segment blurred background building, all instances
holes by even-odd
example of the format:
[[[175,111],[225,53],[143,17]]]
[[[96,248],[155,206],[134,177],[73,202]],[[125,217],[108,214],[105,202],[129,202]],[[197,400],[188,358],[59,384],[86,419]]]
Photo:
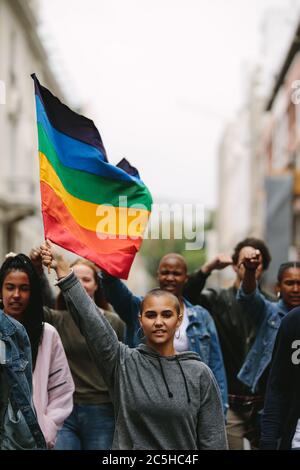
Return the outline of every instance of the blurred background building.
[[[0,104],[0,157],[1,161],[0,182],[0,261],[9,251],[29,253],[32,247],[39,246],[43,238],[43,229],[40,205],[40,196],[36,122],[33,83],[30,76],[34,71],[42,83],[64,102],[86,115],[91,116],[93,111],[91,104],[78,108],[78,93],[69,93],[73,85],[51,43],[51,36],[47,35],[47,30],[40,20],[39,12],[40,0],[0,0],[0,79],[5,85],[5,104]],[[142,257],[138,256],[132,270],[131,277],[132,288],[138,293],[144,292],[151,283]],[[76,103],[71,101],[76,95]],[[70,258],[75,257],[70,253]]]
[[[266,103],[267,121],[263,135],[263,148],[266,161],[266,224],[265,228],[266,238],[270,245],[275,264],[268,274],[268,279],[272,282],[275,276],[276,265],[286,260],[299,260],[300,252],[300,115],[299,85],[300,69],[300,23],[298,23],[286,54],[277,74]]]
[[[37,146],[36,120],[33,93],[33,83],[30,76],[34,71],[43,83],[59,96],[64,99],[62,90],[58,83],[54,74],[49,66],[47,52],[38,34],[38,0],[25,1],[21,0],[0,0],[0,78],[5,83],[6,95],[6,102],[0,106],[0,127],[1,131],[0,146],[1,169],[0,174],[0,260],[8,251],[23,251],[28,253],[31,247],[40,242],[43,232],[41,220]]]
[[[245,101],[235,119],[225,127],[219,150],[219,161],[218,184],[219,192],[216,229],[218,251],[231,253],[235,244],[242,239],[248,236],[264,238],[270,248],[273,259],[269,270],[265,277],[265,282],[271,289],[276,281],[276,274],[280,263],[290,260],[299,260],[300,252],[300,97],[299,89],[300,67],[300,21],[299,8],[274,9],[267,12],[262,25],[262,62],[249,72],[245,88]],[[218,274],[218,281],[224,285],[229,284],[233,274],[230,270],[224,270]],[[213,257],[215,253],[208,253],[208,257]]]

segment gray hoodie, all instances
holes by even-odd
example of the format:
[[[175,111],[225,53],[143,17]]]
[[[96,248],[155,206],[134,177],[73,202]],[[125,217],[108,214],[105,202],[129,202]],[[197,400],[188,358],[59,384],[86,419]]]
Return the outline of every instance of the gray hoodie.
[[[74,319],[85,338],[96,363],[106,382],[114,404],[116,423],[113,445],[113,449],[177,450],[216,449],[226,449],[227,445],[221,399],[218,387],[211,371],[199,358],[196,353],[186,352],[170,357],[161,356],[144,344],[132,349],[118,341],[116,334],[104,316],[99,314],[96,305],[88,296],[73,273],[58,282]]]

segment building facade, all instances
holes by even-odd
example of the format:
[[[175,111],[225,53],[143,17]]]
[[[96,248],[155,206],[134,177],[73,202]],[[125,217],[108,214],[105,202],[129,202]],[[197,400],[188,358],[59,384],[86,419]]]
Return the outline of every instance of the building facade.
[[[261,159],[261,130],[264,117],[263,102],[259,93],[260,68],[254,68],[248,78],[248,83],[245,100],[235,119],[226,126],[219,149],[218,176],[218,186],[217,235],[218,252],[231,254],[235,245],[241,240],[248,236],[262,237],[263,231],[264,209],[264,163]],[[223,286],[231,282],[234,274],[231,269],[218,272],[219,281]]]
[[[244,103],[235,120],[227,126],[224,132],[219,154],[219,173],[218,177],[219,197],[217,230],[218,234],[218,252],[231,253],[235,244],[243,238],[250,236],[263,238],[269,247],[272,255],[272,263],[264,279],[267,288],[272,288],[276,282],[278,268],[281,263],[290,260],[299,260],[300,250],[300,27],[295,20],[300,15],[299,10],[278,10],[270,12],[264,24],[264,56],[261,66],[254,69],[248,78],[248,87]],[[226,285],[232,277],[229,269],[220,273],[220,283]],[[277,35],[279,25],[284,38]]]
[[[273,267],[269,273],[269,281],[274,282],[276,278],[276,272],[280,263],[290,260],[299,260],[300,256],[300,38],[300,22],[295,31],[285,57],[278,71],[277,78],[271,90],[266,105],[267,119],[263,137],[263,152],[267,161],[266,176],[266,238],[271,248],[274,260]]]
[[[0,0],[0,80],[2,88],[2,103],[0,100],[0,130],[1,134],[0,143],[0,261],[8,251],[19,251],[28,252],[33,245],[40,243],[43,238],[43,230],[41,220],[37,137],[33,83],[30,75],[34,72],[38,75],[39,79],[56,94],[62,98],[62,93],[48,64],[46,51],[38,35],[38,1],[8,0]]]

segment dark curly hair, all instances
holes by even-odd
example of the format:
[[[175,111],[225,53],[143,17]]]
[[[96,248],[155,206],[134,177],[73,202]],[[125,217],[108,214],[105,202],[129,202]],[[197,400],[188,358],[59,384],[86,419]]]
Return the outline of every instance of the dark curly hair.
[[[248,247],[249,246],[260,251],[262,256],[262,260],[263,270],[269,269],[268,268],[272,258],[271,257],[270,253],[266,245],[263,240],[249,237],[243,240],[236,245],[232,256],[233,264],[237,265],[240,252],[244,247]]]
[[[14,256],[10,256],[5,260],[0,269],[0,291],[1,293],[6,276],[13,271],[20,271],[25,273],[28,275],[30,287],[30,298],[29,303],[23,315],[22,323],[25,328],[29,338],[31,346],[33,370],[35,367],[39,345],[42,340],[44,321],[42,291],[39,277],[29,257],[22,253]]]

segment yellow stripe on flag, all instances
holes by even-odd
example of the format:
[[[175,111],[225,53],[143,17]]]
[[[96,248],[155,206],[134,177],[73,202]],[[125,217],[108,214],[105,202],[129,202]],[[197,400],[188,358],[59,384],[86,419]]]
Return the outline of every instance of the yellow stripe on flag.
[[[123,207],[118,207],[106,205],[97,205],[77,198],[68,193],[61,182],[47,158],[42,152],[39,152],[40,162],[40,180],[48,184],[65,205],[76,222],[81,226],[92,231],[109,235],[119,235],[131,237],[142,237],[150,215],[150,212],[144,209],[140,209]]]

